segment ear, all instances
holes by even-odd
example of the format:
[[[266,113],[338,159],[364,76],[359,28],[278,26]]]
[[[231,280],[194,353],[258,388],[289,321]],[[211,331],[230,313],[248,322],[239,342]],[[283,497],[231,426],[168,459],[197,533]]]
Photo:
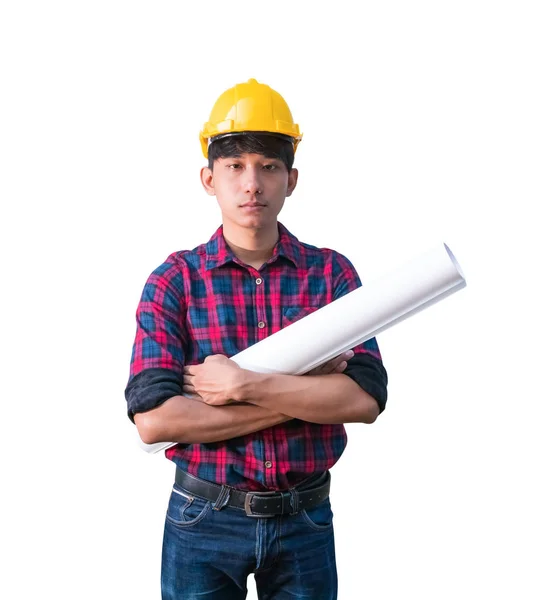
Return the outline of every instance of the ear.
[[[298,178],[298,171],[296,168],[292,168],[290,172],[289,171],[288,182],[288,186],[286,195],[287,197],[291,196],[291,195],[295,188],[297,184]]]
[[[207,167],[203,167],[200,172],[200,176],[202,184],[207,194],[211,196],[215,196],[214,182],[213,177],[213,171]]]

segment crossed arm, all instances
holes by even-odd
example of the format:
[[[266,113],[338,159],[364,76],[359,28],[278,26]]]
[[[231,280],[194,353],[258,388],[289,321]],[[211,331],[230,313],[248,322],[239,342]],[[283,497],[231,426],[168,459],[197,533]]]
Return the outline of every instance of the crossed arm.
[[[146,443],[169,441],[185,443],[202,443],[220,441],[254,432],[296,418],[316,423],[374,422],[380,410],[375,399],[364,391],[357,383],[342,373],[347,364],[348,355],[342,355],[303,376],[260,374],[240,368],[235,362],[221,355],[207,357],[203,364],[184,368],[183,392],[193,394],[192,398],[176,395],[152,410],[135,415],[135,422],[142,440]]]

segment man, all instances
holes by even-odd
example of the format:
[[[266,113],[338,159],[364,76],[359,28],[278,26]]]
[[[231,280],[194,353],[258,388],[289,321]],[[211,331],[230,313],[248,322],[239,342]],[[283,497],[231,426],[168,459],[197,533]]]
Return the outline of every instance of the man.
[[[175,482],[167,509],[162,560],[162,598],[166,600],[198,598],[236,600],[247,597],[246,577],[254,572],[259,599],[278,599],[302,597],[325,600],[337,598],[337,581],[331,508],[329,503],[330,469],[340,457],[346,445],[345,422],[372,423],[386,406],[387,378],[375,338],[303,376],[259,374],[243,369],[228,358],[361,285],[351,262],[337,252],[300,243],[276,218],[297,184],[298,174],[292,163],[301,135],[283,98],[271,88],[252,79],[225,92],[219,97],[201,134],[202,149],[209,165],[200,171],[204,190],[219,201],[223,223],[206,245],[172,254],[147,280],[137,312],[137,331],[126,394],[129,416],[133,419],[144,442],[180,442],[165,452],[176,465]]]

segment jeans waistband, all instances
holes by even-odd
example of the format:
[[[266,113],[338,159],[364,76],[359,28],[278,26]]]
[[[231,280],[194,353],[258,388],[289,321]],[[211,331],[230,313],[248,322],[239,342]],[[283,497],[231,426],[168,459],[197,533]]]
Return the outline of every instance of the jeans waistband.
[[[260,492],[248,492],[225,485],[220,485],[194,476],[177,468],[175,475],[175,483],[187,492],[212,501],[214,510],[220,510],[227,506],[244,510],[248,517],[272,517],[280,515],[295,514],[302,510],[311,508],[321,503],[330,495],[330,473],[326,471],[316,477],[311,478],[294,487],[287,490]]]

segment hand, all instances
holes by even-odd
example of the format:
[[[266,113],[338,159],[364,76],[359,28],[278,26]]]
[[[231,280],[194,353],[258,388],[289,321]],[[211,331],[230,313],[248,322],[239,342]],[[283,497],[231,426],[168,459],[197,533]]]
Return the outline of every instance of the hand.
[[[305,375],[322,375],[338,373],[342,373],[347,366],[347,361],[354,356],[354,352],[350,350],[319,366],[304,374]]]
[[[198,395],[203,402],[210,405],[223,405],[234,402],[234,392],[237,388],[243,370],[233,361],[223,355],[212,355],[207,357],[202,365],[197,365],[184,367],[183,376],[183,393]]]

